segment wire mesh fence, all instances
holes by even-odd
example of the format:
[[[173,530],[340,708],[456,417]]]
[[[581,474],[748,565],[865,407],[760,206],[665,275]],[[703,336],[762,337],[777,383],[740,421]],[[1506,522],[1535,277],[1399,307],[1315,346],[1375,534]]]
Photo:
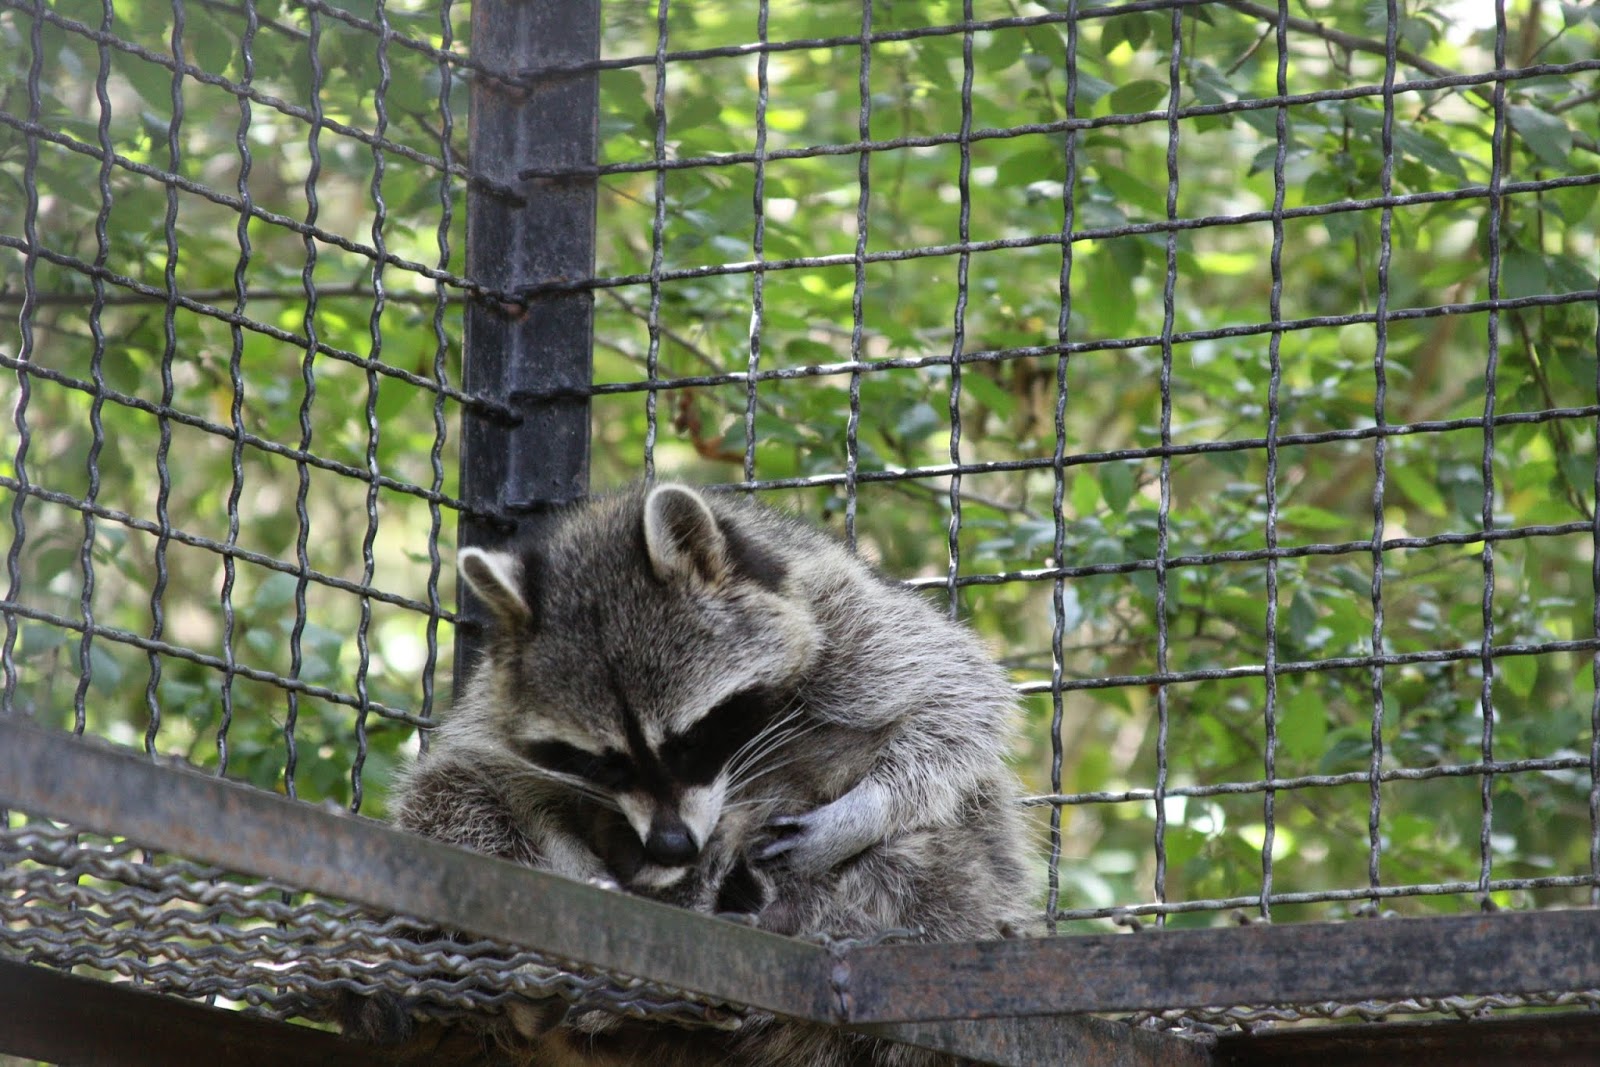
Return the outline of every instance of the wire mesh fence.
[[[1234,911],[1273,921],[1600,901],[1600,604],[1597,150],[1600,21],[1583,5],[1261,5],[1249,2],[668,4],[604,9],[598,61],[551,61],[537,49],[502,70],[473,57],[464,5],[192,2],[142,5],[0,1],[5,70],[0,300],[19,320],[0,357],[14,377],[0,477],[9,505],[1,659],[4,711],[199,763],[266,788],[382,817],[390,777],[448,701],[455,524],[509,534],[519,518],[465,492],[456,469],[462,422],[514,427],[573,386],[538,358],[514,394],[467,390],[461,361],[464,307],[515,321],[558,298],[593,302],[592,483],[667,476],[739,487],[818,520],[979,628],[1015,675],[1027,715],[1016,763],[1038,820],[1038,903],[1059,933],[1144,923],[1210,925]],[[594,271],[486,283],[462,254],[469,196],[512,214],[557,190],[593,185],[598,199]],[[508,98],[586,79],[598,85],[598,159],[500,176],[468,151],[467,89]],[[13,814],[9,834],[43,842],[51,833]],[[116,915],[117,891],[72,907]]]
[[[361,806],[364,781],[382,786],[402,738],[433,715],[442,623],[448,660],[450,614],[439,595],[445,514],[459,510],[447,427],[467,400],[457,385],[459,358],[459,203],[467,179],[456,127],[464,109],[455,11],[378,10],[376,22],[337,8],[195,5],[119,13],[109,5],[12,5],[3,16],[12,44],[7,100],[6,300],[22,327],[4,362],[17,374],[6,478],[10,507],[4,691],[8,709],[189,757],[264,785]],[[418,581],[376,571],[408,552],[425,561]]]
[[[1338,12],[1328,5],[1309,18],[1236,3],[894,8],[828,5],[802,16],[757,10],[756,26],[664,8],[602,62],[602,218],[620,221],[596,268],[596,444],[610,478],[652,466],[766,491],[826,519],[999,639],[1029,701],[1032,747],[1021,764],[1050,820],[1048,907],[1055,920],[1211,921],[1206,913],[1244,908],[1264,918],[1587,902],[1595,891],[1592,751],[1594,324],[1593,146],[1572,117],[1593,105],[1595,24],[1577,9]]]

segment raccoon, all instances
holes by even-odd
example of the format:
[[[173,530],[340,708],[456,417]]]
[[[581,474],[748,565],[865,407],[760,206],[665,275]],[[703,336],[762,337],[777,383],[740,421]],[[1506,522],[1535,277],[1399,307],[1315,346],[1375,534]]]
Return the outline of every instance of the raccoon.
[[[883,578],[828,534],[743,498],[658,483],[575,505],[541,539],[503,550],[463,549],[459,571],[493,616],[482,657],[446,721],[397,791],[396,820],[409,830],[539,868],[710,912],[738,912],[775,933],[851,938],[906,927],[933,941],[993,938],[1019,930],[1029,919],[1024,839],[1013,777],[1003,761],[1013,729],[1014,693],[974,636],[910,591]],[[934,1064],[950,1059],[799,1024],[759,1021],[732,1035],[669,1035],[632,1022],[600,1033],[554,1035],[577,1063]],[[655,1050],[630,1060],[622,1045]],[[689,1049],[664,1061],[666,1047]]]

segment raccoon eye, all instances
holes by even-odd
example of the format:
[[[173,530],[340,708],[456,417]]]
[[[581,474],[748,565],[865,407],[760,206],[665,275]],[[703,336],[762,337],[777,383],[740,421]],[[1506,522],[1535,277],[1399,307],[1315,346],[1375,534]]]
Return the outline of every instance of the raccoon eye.
[[[682,733],[668,738],[662,749],[662,760],[674,775],[685,781],[696,784],[710,784],[733,756],[767,726],[783,703],[770,689],[758,688],[733,694],[708,711],[694,726]]]
[[[634,776],[632,765],[623,754],[613,751],[595,754],[566,743],[551,741],[518,744],[518,750],[523,757],[551,772],[585,780],[613,792],[627,791],[631,786]]]

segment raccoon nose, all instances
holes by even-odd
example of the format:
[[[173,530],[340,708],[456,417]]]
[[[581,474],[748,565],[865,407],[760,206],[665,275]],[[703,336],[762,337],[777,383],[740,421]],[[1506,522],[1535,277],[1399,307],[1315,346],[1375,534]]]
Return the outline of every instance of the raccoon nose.
[[[684,824],[675,818],[658,818],[652,822],[649,836],[645,843],[645,853],[652,862],[665,866],[676,866],[686,864],[698,856],[698,848]]]

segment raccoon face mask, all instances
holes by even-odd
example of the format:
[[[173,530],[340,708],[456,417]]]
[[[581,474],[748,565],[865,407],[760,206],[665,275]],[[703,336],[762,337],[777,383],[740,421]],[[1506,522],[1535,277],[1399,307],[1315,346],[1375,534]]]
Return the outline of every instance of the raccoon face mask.
[[[622,503],[594,508],[556,527],[546,539],[507,550],[463,549],[460,573],[492,613],[487,652],[495,667],[494,718],[505,743],[536,773],[621,812],[644,852],[644,884],[671,885],[696,861],[717,827],[724,810],[798,721],[799,685],[821,642],[810,606],[785,592],[789,566],[727,517],[719,518],[698,492],[684,486],[660,485],[647,492],[641,512]]]

